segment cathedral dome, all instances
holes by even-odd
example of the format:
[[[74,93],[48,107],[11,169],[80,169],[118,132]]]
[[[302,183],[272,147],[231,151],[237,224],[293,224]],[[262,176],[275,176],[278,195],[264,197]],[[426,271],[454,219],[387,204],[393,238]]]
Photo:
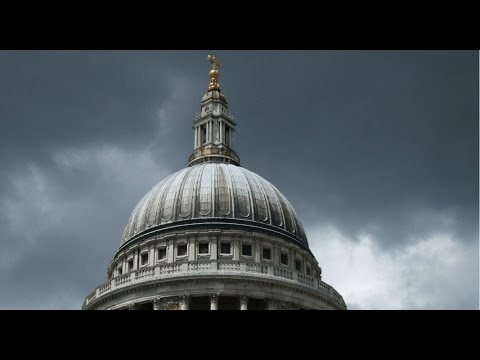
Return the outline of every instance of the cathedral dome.
[[[194,143],[193,152],[187,162],[188,166],[159,182],[136,205],[124,230],[120,245],[107,270],[108,281],[95,288],[85,299],[82,309],[224,310],[299,309],[346,309],[344,300],[334,288],[322,281],[322,270],[310,249],[303,227],[289,201],[276,187],[260,176],[240,166],[240,159],[234,149],[236,124],[229,112],[227,100],[220,90],[218,70],[220,66],[214,53],[207,58],[212,66],[208,90],[202,99],[200,110],[193,122]]]
[[[303,227],[290,203],[276,187],[258,175],[244,168],[230,164],[210,162],[205,162],[181,170],[169,176],[155,186],[142,198],[133,211],[124,231],[121,242],[121,246],[147,234],[164,229],[197,226],[219,226],[238,227],[253,232],[258,231],[282,237],[308,250],[308,243]]]

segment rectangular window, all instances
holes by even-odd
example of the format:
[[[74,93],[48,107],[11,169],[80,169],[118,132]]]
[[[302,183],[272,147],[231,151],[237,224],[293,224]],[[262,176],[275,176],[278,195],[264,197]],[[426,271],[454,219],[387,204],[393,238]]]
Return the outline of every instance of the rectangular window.
[[[311,275],[311,267],[307,265],[306,271],[307,275]]]
[[[302,260],[296,259],[295,264],[295,268],[297,271],[301,271],[301,261]]]
[[[208,254],[209,252],[209,243],[205,242],[201,242],[203,243],[199,243],[199,254]]]
[[[230,146],[230,129],[226,124],[225,126],[225,144],[228,146]]]
[[[231,244],[228,242],[222,242],[220,248],[221,254],[231,254]]]
[[[185,244],[181,244],[183,245],[178,245],[177,250],[177,256],[185,256],[187,253],[187,245]]]
[[[117,272],[118,276],[122,275],[123,271],[122,270],[122,266],[120,266],[117,268]]]
[[[263,248],[263,257],[264,259],[271,260],[271,249],[269,248]]]
[[[251,256],[252,254],[252,248],[251,244],[242,244],[242,255],[247,256]]]
[[[145,265],[148,264],[148,252],[146,252],[141,254],[141,265]]]
[[[287,253],[281,253],[281,264],[288,265],[288,257]]]
[[[166,247],[163,247],[158,249],[158,260],[162,260],[166,258]]]
[[[207,130],[206,125],[202,125],[201,128],[201,143],[204,144],[206,143],[207,139]]]
[[[127,267],[127,271],[132,271],[133,269],[133,258],[129,260],[128,259]]]

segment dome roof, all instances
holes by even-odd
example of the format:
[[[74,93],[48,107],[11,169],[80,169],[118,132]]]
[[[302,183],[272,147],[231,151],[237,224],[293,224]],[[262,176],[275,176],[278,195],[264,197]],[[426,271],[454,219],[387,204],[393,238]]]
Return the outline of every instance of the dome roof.
[[[133,211],[123,234],[121,245],[133,239],[157,229],[169,228],[174,225],[204,223],[226,224],[248,228],[251,231],[266,231],[280,235],[308,249],[308,243],[303,227],[291,205],[282,193],[273,185],[258,175],[242,167],[221,163],[207,162],[183,169],[169,176],[155,186],[142,198]]]

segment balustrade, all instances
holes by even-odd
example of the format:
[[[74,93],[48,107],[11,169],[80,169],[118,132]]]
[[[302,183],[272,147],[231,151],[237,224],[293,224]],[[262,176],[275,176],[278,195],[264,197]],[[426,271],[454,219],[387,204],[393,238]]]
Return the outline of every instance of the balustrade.
[[[154,266],[142,268],[116,277],[98,287],[88,295],[83,306],[87,305],[101,295],[103,296],[117,288],[146,281],[153,279],[168,277],[182,273],[196,273],[205,272],[209,273],[224,272],[253,273],[258,274],[255,276],[272,276],[291,280],[301,285],[313,288],[317,288],[317,282],[315,278],[289,269],[281,266],[275,266],[267,264],[229,260],[205,260],[201,261],[178,263],[161,264]],[[343,299],[337,291],[327,284],[318,280],[318,290],[339,302],[343,303]]]

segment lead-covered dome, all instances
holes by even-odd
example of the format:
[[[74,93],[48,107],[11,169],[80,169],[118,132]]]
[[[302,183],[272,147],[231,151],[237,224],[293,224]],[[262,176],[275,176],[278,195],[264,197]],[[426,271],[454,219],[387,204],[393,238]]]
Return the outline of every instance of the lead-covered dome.
[[[233,226],[243,227],[252,231],[269,231],[280,235],[308,249],[308,244],[303,227],[290,203],[276,187],[258,175],[244,168],[229,164],[206,162],[183,169],[169,176],[155,186],[142,198],[133,211],[127,224],[122,237],[121,245],[156,229],[170,228],[175,225],[184,226],[213,223],[218,224],[219,222]]]

